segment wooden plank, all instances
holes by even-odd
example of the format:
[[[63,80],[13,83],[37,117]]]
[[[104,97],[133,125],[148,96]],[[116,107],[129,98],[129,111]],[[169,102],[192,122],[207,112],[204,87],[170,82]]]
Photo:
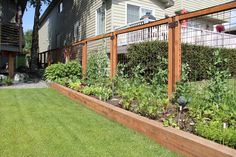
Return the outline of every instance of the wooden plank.
[[[113,42],[112,46],[113,44],[113,66],[112,64],[113,68],[113,79],[116,75],[117,71],[118,58],[117,47],[117,34],[114,33],[114,34],[113,38],[114,36],[112,44]]]
[[[174,70],[175,70],[174,65],[174,50],[173,41],[174,37],[173,32],[174,34],[174,30],[173,28],[169,28],[168,31],[168,97],[171,98],[172,98],[172,94],[174,91],[174,81],[175,83],[174,78],[175,80],[174,73],[175,73]]]
[[[111,42],[110,47],[110,77],[111,81],[113,77],[113,61],[114,63],[113,56],[114,52],[113,51],[113,37],[111,37],[111,41],[110,44]]]
[[[14,56],[16,56],[12,53],[8,53],[8,67],[9,77],[12,78],[14,77]]]
[[[89,42],[98,40],[106,38],[112,37],[112,33],[108,33],[106,34],[100,35],[93,37],[89,38],[76,42],[71,45],[72,46],[76,46],[82,44],[86,42]]]
[[[117,35],[126,33],[134,31],[141,30],[147,28],[153,27],[155,26],[169,23],[171,20],[171,18],[165,18],[167,19],[163,19],[152,22],[145,24],[132,27],[120,30],[115,31],[115,32]]]
[[[171,127],[164,127],[162,123],[146,118],[125,110],[114,106],[96,99],[77,92],[70,89],[54,83],[49,85],[64,95],[89,108],[102,115],[123,125],[143,134],[156,141],[156,142],[169,149],[189,157],[236,157],[236,150],[230,148],[216,143],[194,135]]]
[[[189,13],[188,13],[181,15],[180,14],[179,20],[183,20],[192,18],[200,16],[202,16],[210,14],[219,12],[228,10],[236,8],[236,1],[232,2],[231,2],[224,4],[212,7],[205,9],[200,10]]]
[[[87,42],[85,42],[82,48],[82,74],[84,79],[86,77],[87,69],[87,54],[88,56],[87,49]]]
[[[182,69],[181,60],[182,56],[181,55],[182,51],[181,53],[181,24],[179,18],[179,16],[175,16],[174,19],[175,22],[177,22],[177,26],[174,29],[174,54],[175,74],[175,79],[174,86],[176,86],[176,83],[181,80],[181,73]],[[175,90],[175,87],[174,88]]]

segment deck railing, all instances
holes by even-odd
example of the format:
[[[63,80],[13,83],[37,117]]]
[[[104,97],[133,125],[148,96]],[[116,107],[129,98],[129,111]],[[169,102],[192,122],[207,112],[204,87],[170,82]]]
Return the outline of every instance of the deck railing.
[[[227,48],[236,48],[236,35],[226,33],[222,32],[216,32],[212,30],[206,30],[198,28],[192,27],[181,27],[182,37],[182,43],[187,43],[197,45],[207,46],[211,47],[220,48],[222,47]],[[145,29],[127,33],[123,34],[119,36],[118,45],[119,46],[124,46],[135,43],[146,41],[151,41],[155,40],[166,41],[168,40],[168,26],[166,25],[159,25],[161,26],[157,26]],[[133,24],[128,24],[128,25],[123,26],[118,28],[117,30],[119,30],[122,28],[126,28],[133,27]],[[139,21],[135,23],[134,24],[144,24],[144,21]]]

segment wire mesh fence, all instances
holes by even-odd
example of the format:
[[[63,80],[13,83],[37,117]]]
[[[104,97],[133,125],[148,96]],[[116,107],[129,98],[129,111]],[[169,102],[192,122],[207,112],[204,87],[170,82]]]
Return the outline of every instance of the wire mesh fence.
[[[167,64],[168,52],[168,24],[163,24],[161,25],[157,25],[139,30],[121,34],[117,35],[117,47],[118,61],[119,65],[123,65],[125,67],[124,71],[126,75],[132,76],[136,69],[142,71],[141,75],[148,78],[149,80],[153,78],[158,71],[161,70],[166,71],[166,79],[167,77],[167,72],[168,68]]]
[[[209,69],[214,63],[214,52],[218,50],[224,62],[227,58],[228,61],[221,64],[221,70],[228,70],[231,75],[227,82],[232,85],[235,84],[235,59],[236,39],[235,26],[236,16],[232,10],[233,9],[219,12],[216,9],[213,13],[205,15],[206,13],[202,12],[189,18],[185,18],[181,15],[157,21],[150,21],[147,23],[143,20],[128,25],[117,29],[109,35],[102,37],[95,37],[84,40],[74,46],[56,50],[48,51],[39,55],[39,60],[44,68],[49,64],[60,62],[66,62],[67,60],[78,60],[82,65],[85,62],[83,68],[87,73],[88,77],[91,75],[91,64],[96,64],[92,72],[98,74],[102,72],[106,73],[106,76],[112,76],[114,69],[114,57],[110,55],[117,56],[117,63],[125,67],[124,70],[125,74],[132,76],[135,68],[141,68],[138,70],[142,71],[142,76],[147,77],[150,82],[157,74],[161,76],[167,85],[168,82],[170,88],[169,93],[173,92],[175,88],[175,84],[178,80],[178,76],[180,76],[178,69],[187,65],[189,69],[188,78],[191,82],[201,81],[210,79]],[[175,22],[180,22],[181,26],[179,34],[180,38],[177,37]],[[112,43],[114,35],[110,35],[113,33],[117,36],[117,44]],[[83,54],[83,49],[86,42],[86,52]],[[178,52],[178,44],[180,44],[181,54]],[[212,9],[206,9],[205,12],[212,12]],[[181,57],[180,59],[176,59],[179,53]],[[83,57],[87,60],[83,62]],[[183,20],[179,21],[177,17]],[[168,78],[173,77],[168,80]]]
[[[236,33],[234,32],[234,28],[236,24],[235,20],[236,16],[233,12],[235,10],[231,9],[232,10],[223,11],[202,16],[199,16],[181,21],[181,36],[182,64],[182,68],[188,66],[187,75],[190,82],[193,82],[194,86],[199,86],[199,88],[210,88],[213,82],[217,84],[223,88],[225,84],[228,88],[226,89],[231,91],[235,98],[236,86],[236,78],[235,80],[236,73],[235,68],[236,70]],[[220,88],[218,92],[220,92]],[[185,71],[186,74],[186,68]]]
[[[109,78],[110,74],[110,42],[110,38],[104,38],[102,39],[93,41],[89,41],[87,44],[87,77],[90,79],[95,79],[105,77]]]

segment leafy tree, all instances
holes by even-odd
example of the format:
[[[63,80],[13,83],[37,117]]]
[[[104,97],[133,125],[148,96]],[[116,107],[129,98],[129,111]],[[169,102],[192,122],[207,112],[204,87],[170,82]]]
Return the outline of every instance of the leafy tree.
[[[31,30],[27,30],[29,31],[26,31],[24,36],[25,40],[25,44],[24,51],[26,53],[30,53],[32,46],[32,32],[34,31]]]
[[[32,39],[31,56],[31,70],[32,72],[36,72],[38,69],[38,59],[39,43],[39,37],[38,33],[39,29],[39,23],[40,13],[41,7],[44,2],[44,4],[48,4],[52,1],[50,0],[28,0],[28,3],[35,8],[34,21],[34,23],[32,35]]]

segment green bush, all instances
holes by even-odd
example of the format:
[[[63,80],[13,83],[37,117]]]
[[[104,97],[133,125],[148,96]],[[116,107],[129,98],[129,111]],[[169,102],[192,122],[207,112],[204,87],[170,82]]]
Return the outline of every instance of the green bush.
[[[4,84],[3,85],[9,86],[13,84],[13,80],[9,77],[8,77],[5,79],[4,79],[0,81]]]
[[[109,77],[109,59],[105,51],[106,50],[100,50],[98,51],[94,51],[89,53],[88,59],[87,72],[87,78],[90,80],[94,80],[103,79]]]
[[[66,78],[68,81],[72,79],[80,79],[81,77],[81,65],[76,61],[72,61],[65,64],[60,63],[51,65],[52,66],[47,67],[45,71],[44,76],[47,80],[56,81],[56,82],[64,80]]]
[[[143,68],[143,73],[142,75],[149,81],[153,79],[156,73],[158,73],[158,70],[161,71],[167,70],[168,68],[167,58],[168,54],[168,46],[166,42],[160,42],[154,41],[156,42],[151,41],[148,42],[144,42],[130,45],[127,49],[127,61],[128,59],[127,65],[127,69],[128,73],[133,74],[132,69],[134,69],[139,66]],[[165,72],[166,77],[167,79],[167,75]]]
[[[148,79],[152,79],[159,68],[159,71],[167,70],[169,64],[165,61],[168,57],[168,46],[167,42],[157,41],[147,41],[149,42],[144,42],[130,45],[127,49],[127,68],[129,73],[132,73],[131,69],[138,66],[138,65],[144,68],[144,72],[143,75]],[[192,45],[186,44],[182,44],[182,59],[183,63],[188,64],[190,69],[189,76],[190,81],[197,81],[205,79],[209,79],[210,76],[207,72],[210,66],[214,64],[213,55],[211,52],[213,52],[217,49],[205,46]],[[220,54],[222,58],[228,60],[227,64],[221,64],[220,66],[222,70],[226,70],[228,68],[231,75],[236,77],[236,70],[235,72],[236,64],[236,49],[230,49],[222,48]],[[167,74],[166,75],[167,78]]]

